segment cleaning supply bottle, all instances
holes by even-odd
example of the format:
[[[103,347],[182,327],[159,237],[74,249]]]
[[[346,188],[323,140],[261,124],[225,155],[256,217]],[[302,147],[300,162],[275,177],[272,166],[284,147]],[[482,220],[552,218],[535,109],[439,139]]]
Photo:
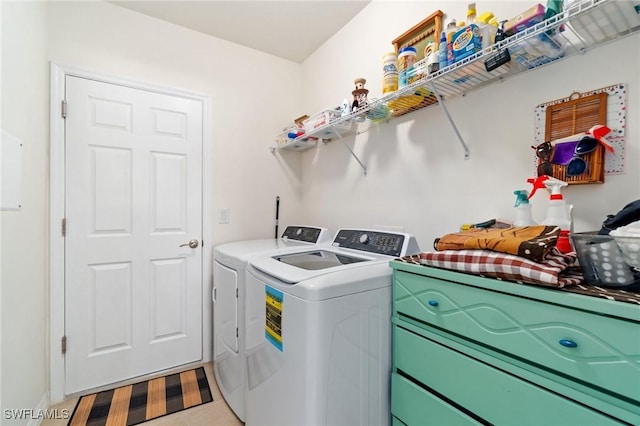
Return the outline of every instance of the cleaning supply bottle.
[[[508,21],[504,20],[499,22],[499,26],[496,33],[494,37],[494,43],[497,44],[502,41],[506,39],[506,33],[504,29],[504,25]]]
[[[448,65],[447,56],[447,41],[446,32],[442,31],[441,35],[438,54],[439,69],[443,69],[444,68]]]
[[[561,189],[569,184],[565,182],[551,177],[543,182],[550,192],[549,203],[547,209],[547,216],[542,224],[551,225],[556,225],[560,227],[561,231],[556,246],[562,253],[567,253],[573,250],[569,239],[569,235],[572,229],[571,206],[568,206],[564,200]]]
[[[475,3],[472,3],[468,4],[466,23],[468,25],[477,23],[477,16],[476,7]]]
[[[447,65],[451,65],[454,63],[453,46],[453,37],[457,29],[456,20],[452,18],[449,21],[446,28],[447,52]]]
[[[562,188],[568,185],[567,183],[558,179],[546,175],[542,175],[535,179],[526,180],[534,185],[534,189],[529,197],[530,198],[540,186],[540,184],[544,185],[550,193],[546,216],[542,224],[545,225],[554,225],[559,227],[561,231],[556,246],[561,252],[565,253],[573,251],[569,239],[569,235],[572,230],[572,220],[571,216],[572,206],[568,206],[565,201],[562,192]]]
[[[492,19],[495,21],[493,12],[486,11],[478,16],[479,27],[481,36],[481,42],[483,50],[491,46],[494,42],[495,35],[497,31],[497,25],[495,26],[490,23]]]
[[[513,223],[513,226],[519,227],[523,226],[536,225],[532,217],[532,207],[528,199],[529,194],[527,190],[517,190],[513,192],[516,196],[516,201],[514,206],[516,209],[516,219]]]
[[[542,223],[546,225],[557,225],[563,230],[569,231],[571,227],[571,219],[569,213],[569,209],[564,199],[562,192],[562,188],[568,186],[567,182],[548,176],[543,182],[545,186],[550,193],[549,202],[545,219]]]
[[[424,57],[426,58],[427,66],[427,74],[430,75],[438,71],[439,69],[439,50],[437,43],[432,42],[427,44],[424,51]]]

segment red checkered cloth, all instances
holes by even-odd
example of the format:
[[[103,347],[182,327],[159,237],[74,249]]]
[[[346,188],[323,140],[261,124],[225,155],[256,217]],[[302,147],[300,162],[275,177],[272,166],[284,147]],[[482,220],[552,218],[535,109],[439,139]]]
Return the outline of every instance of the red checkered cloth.
[[[536,262],[522,257],[485,250],[448,250],[433,252],[424,252],[419,254],[419,262],[425,265],[509,281],[561,288],[566,286],[580,284],[583,280],[582,273],[577,269],[572,267],[575,263],[577,257],[575,253],[562,254],[555,246],[549,252],[542,262]]]

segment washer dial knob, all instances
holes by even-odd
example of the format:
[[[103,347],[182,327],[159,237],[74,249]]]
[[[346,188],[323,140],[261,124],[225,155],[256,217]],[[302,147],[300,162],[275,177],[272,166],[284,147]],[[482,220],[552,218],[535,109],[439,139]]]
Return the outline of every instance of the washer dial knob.
[[[359,238],[360,243],[365,244],[367,244],[369,241],[369,236],[366,234],[362,234]]]

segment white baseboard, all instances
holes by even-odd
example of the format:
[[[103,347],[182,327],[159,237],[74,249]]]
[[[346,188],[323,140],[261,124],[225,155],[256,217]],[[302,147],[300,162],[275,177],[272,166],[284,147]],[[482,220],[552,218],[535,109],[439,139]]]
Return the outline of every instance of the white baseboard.
[[[49,406],[49,401],[47,391],[42,396],[40,401],[37,406],[34,410],[34,413],[45,413]],[[41,416],[36,416],[35,418],[31,418],[27,424],[27,426],[39,426],[43,419]]]

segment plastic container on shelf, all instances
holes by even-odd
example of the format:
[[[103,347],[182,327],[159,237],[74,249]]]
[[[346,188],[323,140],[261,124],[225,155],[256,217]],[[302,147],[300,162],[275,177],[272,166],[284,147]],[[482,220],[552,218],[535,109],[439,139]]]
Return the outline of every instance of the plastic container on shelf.
[[[406,71],[407,77],[407,84],[410,84],[422,78],[428,74],[428,67],[427,58],[424,58],[419,61],[415,62],[415,64],[410,68]]]
[[[494,13],[486,11],[482,13],[478,18],[478,22],[480,33],[482,49],[485,49],[494,44],[495,39],[495,35],[497,31],[498,27],[490,23],[494,17]]]
[[[345,120],[335,124],[335,120],[341,117],[341,111],[334,109],[327,109],[311,116],[303,122],[304,127],[306,134],[319,137],[332,135],[334,131],[341,133],[345,133],[351,129],[352,124],[352,120]],[[332,126],[319,133],[315,130],[329,124],[332,123]]]
[[[434,42],[429,42],[424,50],[424,59],[426,62],[427,68],[426,73],[430,75],[438,71],[439,70],[438,55],[438,44]]]
[[[586,284],[608,287],[621,287],[633,285],[640,283],[640,275],[631,268],[625,261],[623,253],[619,248],[613,236],[607,235],[599,235],[595,232],[588,232],[584,233],[572,233],[570,237],[577,254],[579,263],[582,270]]]
[[[408,72],[411,67],[416,63],[417,59],[417,52],[415,47],[408,46],[401,49],[398,54],[398,88],[404,87],[409,84],[409,77]]]
[[[482,43],[479,28],[476,24],[472,23],[455,32],[453,36],[453,44],[452,46],[454,61],[455,62],[474,54],[482,49]]]
[[[445,32],[446,36],[447,48],[447,65],[451,65],[455,62],[453,54],[453,36],[457,29],[456,20],[452,17],[448,22]]]
[[[305,134],[305,129],[294,124],[283,129],[283,132],[276,137],[276,144],[279,146],[284,145],[299,137]]]
[[[384,94],[393,92],[398,89],[398,55],[394,52],[390,52],[383,55],[383,88],[382,93]]]
[[[512,59],[529,69],[542,65],[560,58],[564,56],[566,45],[566,40],[557,34],[551,35],[545,33],[541,33],[522,41],[509,48],[510,54]]]
[[[504,29],[506,34],[510,36],[543,21],[545,17],[545,7],[541,4],[537,4],[505,22]]]
[[[447,40],[446,33],[443,31],[441,35],[438,52],[439,69],[443,69],[448,65],[447,58]]]

